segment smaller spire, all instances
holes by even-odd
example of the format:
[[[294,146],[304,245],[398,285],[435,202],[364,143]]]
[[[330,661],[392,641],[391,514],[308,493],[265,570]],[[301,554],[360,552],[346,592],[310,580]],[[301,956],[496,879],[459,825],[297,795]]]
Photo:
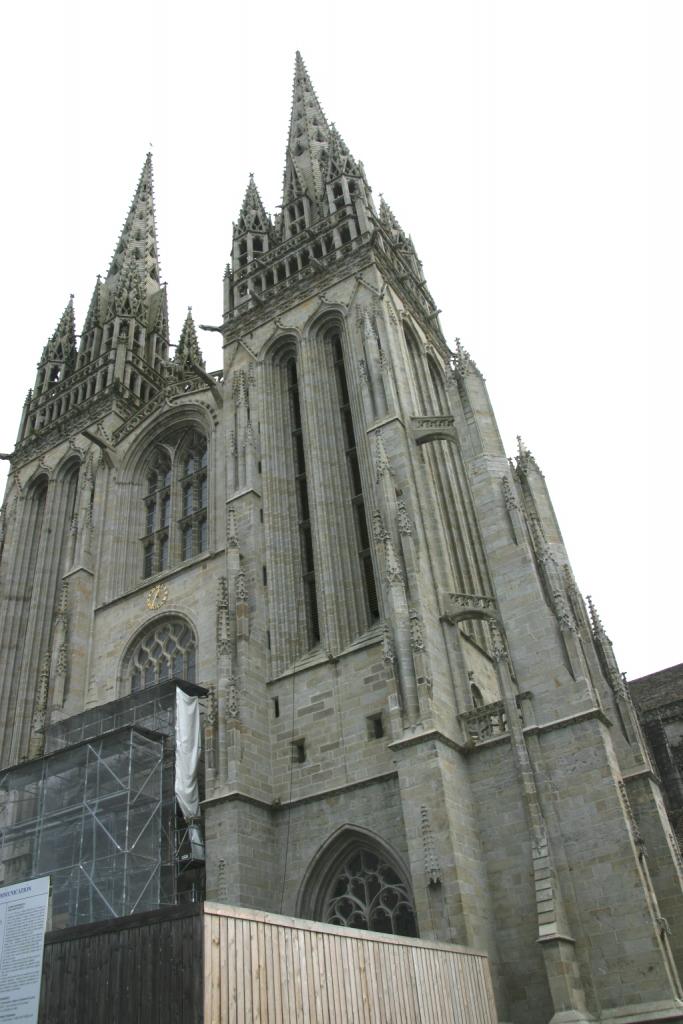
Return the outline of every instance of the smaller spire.
[[[608,639],[606,634],[600,617],[596,609],[591,596],[587,594],[586,601],[588,606],[592,631],[595,637]]]
[[[188,305],[188,310],[173,361],[176,366],[183,370],[190,369],[194,366],[199,366],[204,370],[205,364],[198,343],[196,330],[192,315],[192,307]]]
[[[73,301],[74,297],[72,293],[54,332],[44,348],[39,366],[50,365],[48,383],[55,383],[75,365],[76,353],[75,318]]]
[[[455,338],[455,352],[453,358],[453,363],[456,371],[463,377],[470,372],[474,372],[481,376],[481,374],[475,362],[466,348],[460,343],[460,338]]]
[[[524,442],[521,436],[517,434],[517,442],[518,452],[516,458],[516,469],[526,474],[530,468],[534,469],[539,473],[541,473],[535,458],[528,447]]]
[[[101,326],[102,320],[102,284],[101,275],[98,274],[88,310],[86,316],[83,328],[83,335],[98,326]]]
[[[360,167],[350,152],[345,142],[334,124],[331,124],[329,135],[329,147],[326,158],[327,170],[326,177],[327,181],[332,181],[341,176],[354,177],[362,177]]]
[[[242,234],[248,232],[270,233],[271,222],[262,201],[252,173],[250,173],[249,180],[237,223],[235,227],[235,234]]]
[[[389,233],[393,237],[395,241],[405,241],[407,237],[389,205],[382,194],[380,194],[380,208],[379,212],[380,222]]]

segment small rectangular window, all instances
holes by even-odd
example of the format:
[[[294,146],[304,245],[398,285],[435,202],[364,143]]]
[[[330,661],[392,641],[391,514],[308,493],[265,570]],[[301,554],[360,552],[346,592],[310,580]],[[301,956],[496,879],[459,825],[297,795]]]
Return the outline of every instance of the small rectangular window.
[[[384,735],[384,728],[382,714],[380,713],[375,715],[370,716],[366,719],[367,727],[368,739],[381,739]]]
[[[277,697],[272,698],[273,708],[273,713],[275,718],[280,718],[280,711],[279,698]]]
[[[294,763],[304,763],[306,760],[306,755],[305,740],[301,739],[292,743],[292,759]]]

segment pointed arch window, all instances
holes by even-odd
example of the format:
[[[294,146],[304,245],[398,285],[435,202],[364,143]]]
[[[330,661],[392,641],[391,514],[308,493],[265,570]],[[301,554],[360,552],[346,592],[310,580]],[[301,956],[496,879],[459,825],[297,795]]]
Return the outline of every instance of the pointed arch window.
[[[331,336],[331,341],[344,448],[357,549],[369,626],[379,618],[379,608],[368,527],[357,448],[340,334],[335,331]]]
[[[146,492],[144,501],[145,513],[145,538],[143,542],[143,576],[148,577],[169,567],[169,538],[171,499],[171,462],[166,454],[160,451],[155,456],[146,476]]]
[[[207,549],[208,543],[207,515],[208,495],[208,485],[207,466],[208,454],[206,440],[202,435],[194,433],[182,450],[180,456],[180,489],[181,501],[179,525],[180,543],[180,560],[184,561]]]
[[[398,862],[384,846],[352,830],[349,834],[340,837],[334,845],[334,852],[323,854],[322,859],[312,865],[301,900],[300,913],[329,924],[411,937],[418,937],[417,921],[410,883]]]
[[[308,646],[312,647],[320,641],[320,630],[312,533],[304,446],[296,358],[292,356],[287,359],[285,365],[289,405],[290,423],[295,481],[297,514],[299,533],[301,568],[304,596],[304,606]]]
[[[208,549],[208,450],[206,438],[197,431],[192,431],[188,438],[186,433],[178,439],[171,438],[169,442],[155,451],[146,471],[144,486],[144,530],[142,540],[142,577],[147,578],[189,559]]]
[[[176,678],[192,683],[196,682],[196,639],[193,631],[187,622],[181,619],[167,619],[156,623],[142,636],[135,641],[124,662],[124,678],[129,684],[130,691],[134,692]]]

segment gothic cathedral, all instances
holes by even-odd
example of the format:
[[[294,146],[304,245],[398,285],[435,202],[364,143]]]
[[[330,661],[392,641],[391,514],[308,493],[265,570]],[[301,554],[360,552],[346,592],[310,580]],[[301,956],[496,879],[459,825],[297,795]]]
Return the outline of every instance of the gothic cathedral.
[[[2,514],[0,651],[0,824],[13,825],[1,802],[22,789],[21,779],[106,738],[118,711],[133,735],[134,710],[178,678],[202,696],[202,861],[207,899],[355,927],[433,938],[488,951],[501,1022],[683,1021],[683,1000],[676,965],[683,953],[682,865],[633,707],[599,616],[578,591],[542,473],[525,445],[508,461],[480,370],[464,347],[448,349],[415,247],[384,200],[376,207],[362,166],[324,114],[303,62],[297,53],[281,212],[271,219],[251,178],[234,229],[221,324],[223,367],[206,369],[190,312],[176,346],[170,344],[166,296],[159,272],[150,156],[146,161],[107,276],[97,280],[78,343],[72,299],[44,350],[23,410]],[[17,836],[0,850],[0,882],[39,872]],[[98,885],[97,896],[113,906],[114,890]],[[138,758],[152,732],[139,730]]]

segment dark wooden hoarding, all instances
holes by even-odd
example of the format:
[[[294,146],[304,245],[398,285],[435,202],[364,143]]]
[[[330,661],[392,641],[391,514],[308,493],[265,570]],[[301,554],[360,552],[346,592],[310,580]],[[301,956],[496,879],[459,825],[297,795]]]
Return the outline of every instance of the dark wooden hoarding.
[[[45,942],[39,1024],[199,1024],[203,1021],[203,946],[202,905],[194,903],[47,933]]]

